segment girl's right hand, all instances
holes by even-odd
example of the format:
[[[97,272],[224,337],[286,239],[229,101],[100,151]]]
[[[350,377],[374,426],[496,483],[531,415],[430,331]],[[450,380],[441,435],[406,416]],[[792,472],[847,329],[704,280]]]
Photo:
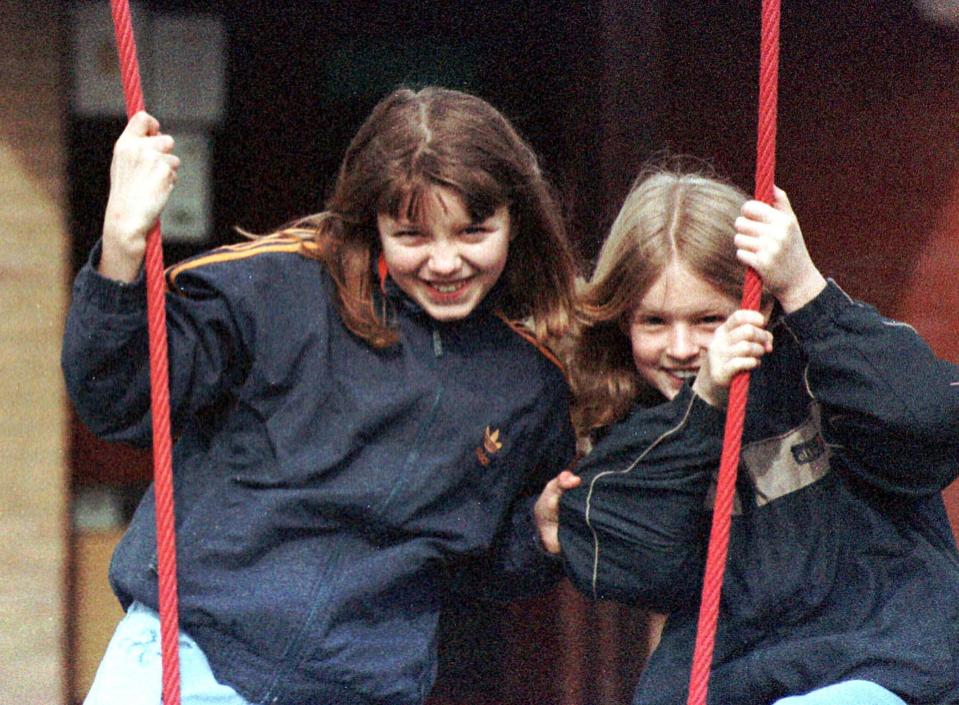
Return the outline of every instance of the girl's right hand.
[[[104,219],[103,236],[103,250],[98,270],[103,276],[125,282],[133,281],[138,274],[145,252],[146,238],[166,204],[175,184],[180,160],[173,152],[174,144],[172,137],[160,133],[158,120],[142,111],[134,115],[115,144],[110,171],[110,190]]]
[[[725,406],[729,387],[734,376],[740,372],[752,370],[759,366],[762,356],[772,351],[773,336],[765,327],[766,321],[764,313],[743,309],[735,312],[716,330],[692,387],[694,392],[712,406],[721,408]]]

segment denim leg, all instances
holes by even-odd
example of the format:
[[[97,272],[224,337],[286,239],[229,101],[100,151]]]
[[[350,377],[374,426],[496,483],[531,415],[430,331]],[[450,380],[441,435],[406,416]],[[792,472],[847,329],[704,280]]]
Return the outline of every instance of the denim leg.
[[[84,705],[161,705],[161,677],[162,667],[159,617],[156,612],[138,603],[134,603],[120,622],[108,646]],[[202,651],[192,639],[181,631],[179,639],[179,651],[182,705],[251,705],[231,688],[217,682]]]
[[[879,685],[870,681],[862,680],[849,680],[814,690],[804,695],[786,697],[776,701],[775,705],[905,705],[903,700],[890,691]]]

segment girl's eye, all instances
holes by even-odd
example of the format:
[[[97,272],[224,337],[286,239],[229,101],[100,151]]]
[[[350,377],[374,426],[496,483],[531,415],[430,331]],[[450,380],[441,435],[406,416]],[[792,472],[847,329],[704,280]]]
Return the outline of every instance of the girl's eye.
[[[634,324],[643,327],[655,327],[664,325],[666,321],[662,318],[657,316],[643,316],[635,319]]]
[[[489,228],[481,224],[474,224],[466,227],[462,232],[464,237],[475,239],[483,237],[489,232]]]

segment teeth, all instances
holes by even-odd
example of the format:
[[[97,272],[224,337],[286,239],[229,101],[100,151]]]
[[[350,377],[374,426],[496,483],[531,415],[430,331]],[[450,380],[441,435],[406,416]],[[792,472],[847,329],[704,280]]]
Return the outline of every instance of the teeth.
[[[698,370],[675,370],[671,373],[684,380],[693,380],[697,375]]]
[[[451,293],[461,288],[463,283],[443,284],[433,283],[432,286],[437,290],[442,293]]]

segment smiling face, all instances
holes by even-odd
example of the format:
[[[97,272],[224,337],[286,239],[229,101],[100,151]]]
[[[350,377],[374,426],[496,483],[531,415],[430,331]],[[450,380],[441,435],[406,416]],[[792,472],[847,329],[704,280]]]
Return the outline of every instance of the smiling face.
[[[715,331],[738,307],[738,301],[718,289],[690,270],[686,264],[673,259],[649,288],[631,314],[628,330],[635,367],[642,379],[669,399],[673,399],[687,380],[691,383],[695,377]]]
[[[402,291],[415,301],[434,319],[445,322],[461,320],[471,313],[498,281],[506,265],[511,231],[510,215],[507,206],[500,206],[486,219],[478,221],[471,217],[462,198],[452,189],[434,186],[425,191],[417,219],[407,217],[405,208],[395,217],[384,212],[377,215],[377,226],[383,253],[390,275]]]

